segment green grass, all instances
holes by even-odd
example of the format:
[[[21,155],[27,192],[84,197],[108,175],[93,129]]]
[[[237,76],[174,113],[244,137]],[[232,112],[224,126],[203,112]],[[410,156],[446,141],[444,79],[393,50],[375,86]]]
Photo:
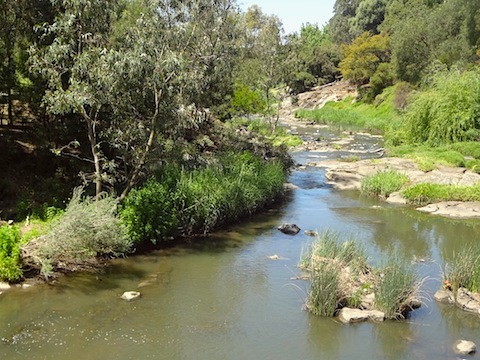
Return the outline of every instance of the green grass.
[[[122,206],[121,217],[128,230],[129,235],[137,244],[147,240],[154,243],[179,235],[204,234],[225,223],[253,213],[277,197],[283,190],[283,185],[286,179],[286,172],[281,162],[274,160],[266,161],[248,152],[238,154],[232,153],[224,154],[218,162],[201,169],[187,170],[174,165],[165,166],[155,179],[150,180],[142,187],[131,192]]]
[[[387,170],[383,171],[379,171],[372,175],[364,177],[361,182],[361,192],[367,195],[378,196],[383,198],[387,198],[390,194],[399,190],[409,181],[408,176],[402,174],[395,170]]]
[[[378,308],[385,313],[386,318],[393,319],[400,318],[404,318],[407,312],[411,310],[410,305],[412,297],[416,295],[419,287],[419,282],[416,275],[411,266],[397,257],[391,256],[383,268],[378,270],[379,274],[379,280],[375,287],[375,303]]]
[[[382,94],[378,96],[374,104],[370,104],[359,101],[358,102],[351,98],[347,98],[339,102],[329,102],[323,107],[319,109],[300,109],[296,111],[295,116],[302,119],[313,121],[324,124],[340,126],[348,126],[365,129],[374,132],[380,132],[384,133],[388,130],[399,126],[401,122],[400,114],[396,111],[393,102],[395,87],[392,87],[385,90]]]
[[[438,166],[468,167],[473,169],[478,163],[478,161],[470,161],[470,164],[465,158],[465,156],[471,156],[470,150],[466,145],[464,148],[462,144],[458,143],[439,147],[432,147],[424,145],[403,145],[389,148],[388,152],[389,156],[396,157],[403,157],[415,160],[418,165],[420,170],[427,172],[438,168]]]
[[[342,294],[339,281],[339,272],[337,267],[330,263],[322,263],[319,267],[314,270],[311,275],[311,286],[308,295],[306,307],[311,312],[316,315],[323,316],[334,316],[342,301]]]
[[[480,184],[472,186],[447,185],[441,184],[421,183],[409,187],[402,191],[403,197],[410,203],[416,205],[426,205],[432,203],[444,201],[480,201]]]
[[[480,248],[472,246],[468,246],[461,249],[459,252],[455,253],[451,260],[447,262],[444,274],[444,280],[449,282],[454,292],[456,292],[459,288],[463,287],[472,292],[480,292]]]

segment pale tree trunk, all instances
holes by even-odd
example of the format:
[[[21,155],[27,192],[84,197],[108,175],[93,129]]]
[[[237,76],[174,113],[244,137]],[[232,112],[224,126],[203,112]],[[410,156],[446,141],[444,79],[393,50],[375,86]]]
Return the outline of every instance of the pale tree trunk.
[[[147,157],[151,150],[153,145],[156,133],[155,129],[156,129],[158,119],[160,111],[160,99],[162,95],[162,90],[158,91],[155,88],[155,112],[152,116],[151,120],[149,136],[143,152],[142,153],[139,161],[134,168],[131,175],[125,188],[120,196],[120,201],[123,201],[131,190],[136,184],[138,180],[139,176],[145,165]]]
[[[95,169],[94,176],[94,180],[96,191],[96,199],[98,199],[102,191],[102,174],[100,154],[98,148],[95,126],[96,122],[96,115],[92,118],[85,110],[82,105],[77,109],[85,120],[87,125],[88,139],[90,144],[90,148],[92,155]]]

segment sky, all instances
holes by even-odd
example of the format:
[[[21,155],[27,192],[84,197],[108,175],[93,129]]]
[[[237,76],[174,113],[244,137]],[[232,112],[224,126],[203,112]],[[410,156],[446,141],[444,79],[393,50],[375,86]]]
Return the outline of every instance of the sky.
[[[262,10],[262,12],[268,15],[276,15],[281,19],[286,34],[294,32],[298,32],[301,28],[302,24],[308,23],[313,24],[317,24],[321,27],[326,24],[333,15],[333,7],[336,0],[237,0],[243,10],[247,9],[252,5],[257,4]]]

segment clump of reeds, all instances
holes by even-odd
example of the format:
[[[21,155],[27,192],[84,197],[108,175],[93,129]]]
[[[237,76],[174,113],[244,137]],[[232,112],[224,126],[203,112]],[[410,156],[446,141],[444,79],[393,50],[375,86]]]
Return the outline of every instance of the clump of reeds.
[[[378,271],[375,287],[375,304],[378,309],[384,312],[386,317],[391,319],[404,318],[409,311],[412,310],[412,301],[418,292],[420,283],[414,270],[404,261],[394,256],[390,256],[383,268]]]
[[[361,308],[364,297],[374,292],[374,304],[375,308],[384,312],[387,318],[394,319],[404,317],[416,302],[412,302],[419,290],[420,282],[412,268],[396,257],[391,256],[383,267],[375,269],[369,265],[365,251],[359,243],[351,239],[342,242],[338,233],[327,230],[320,234],[317,239],[308,249],[303,252],[300,263],[300,267],[309,272],[311,285],[306,302],[306,308],[314,314],[324,316],[332,316],[340,309],[345,306]]]

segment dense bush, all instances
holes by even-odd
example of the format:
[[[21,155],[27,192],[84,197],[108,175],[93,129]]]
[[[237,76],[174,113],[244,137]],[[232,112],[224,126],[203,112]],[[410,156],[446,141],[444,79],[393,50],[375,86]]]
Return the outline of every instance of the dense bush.
[[[448,71],[440,71],[433,75],[429,89],[419,93],[407,110],[407,132],[408,140],[413,143],[426,143],[437,146],[450,143],[466,141],[477,141],[480,137],[480,109],[478,105],[480,101],[480,74],[479,70],[464,71],[464,72],[455,69]]]
[[[20,236],[18,228],[5,225],[0,228],[0,281],[6,281],[13,282],[19,280],[22,276],[22,271],[20,261],[20,247],[19,249]]]
[[[229,153],[222,156],[217,162],[200,169],[189,170],[170,165],[165,166],[155,179],[151,179],[140,189],[132,191],[122,206],[121,217],[131,238],[137,243],[148,241],[155,243],[175,235],[188,235],[194,233],[205,233],[224,223],[252,213],[273,199],[281,192],[287,173],[280,161],[266,161],[248,152],[239,154]]]

